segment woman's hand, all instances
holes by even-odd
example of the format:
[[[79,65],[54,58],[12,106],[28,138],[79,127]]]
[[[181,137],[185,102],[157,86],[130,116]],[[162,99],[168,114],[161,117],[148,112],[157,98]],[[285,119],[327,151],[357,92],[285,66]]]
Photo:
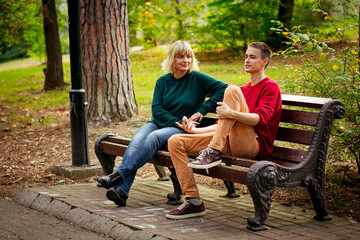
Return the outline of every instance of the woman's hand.
[[[201,113],[197,112],[198,113],[194,113],[190,118],[190,120],[194,121],[198,121],[199,122],[203,119],[203,115]]]
[[[219,119],[224,118],[230,118],[231,114],[231,112],[234,110],[231,110],[229,106],[223,102],[219,102],[216,104],[220,105],[216,108],[216,112],[217,114]]]
[[[196,129],[196,125],[200,123],[194,122],[196,121],[191,120],[191,118],[189,119],[185,116],[183,116],[182,120],[182,124],[181,124],[177,122],[174,122],[178,125],[177,126],[181,128],[187,132],[191,133],[195,133],[197,132]]]

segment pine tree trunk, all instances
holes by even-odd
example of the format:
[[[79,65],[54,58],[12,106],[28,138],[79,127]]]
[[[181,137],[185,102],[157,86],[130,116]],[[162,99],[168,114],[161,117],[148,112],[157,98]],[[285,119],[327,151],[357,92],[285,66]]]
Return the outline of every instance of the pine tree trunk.
[[[44,89],[47,90],[61,89],[65,85],[63,77],[62,57],[61,48],[58,29],[56,9],[54,0],[42,0],[44,29],[45,40],[47,57],[47,67],[44,71],[45,75],[45,80]]]
[[[82,0],[80,9],[81,17],[81,32],[83,67],[84,86],[86,93],[86,97],[89,105],[88,110],[88,119],[91,121],[104,121],[119,120],[123,121],[133,116],[137,111],[137,105],[135,99],[131,75],[130,60],[129,34],[128,29],[127,0],[119,0],[115,1],[107,0]]]

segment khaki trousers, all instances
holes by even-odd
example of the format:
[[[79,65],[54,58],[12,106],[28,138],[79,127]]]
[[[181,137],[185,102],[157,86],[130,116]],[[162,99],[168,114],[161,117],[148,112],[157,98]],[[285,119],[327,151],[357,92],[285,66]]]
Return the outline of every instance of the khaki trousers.
[[[257,135],[253,127],[248,125],[243,124],[233,119],[221,119],[218,124],[216,131],[214,132],[199,134],[177,134],[172,136],[168,141],[168,147],[183,194],[186,197],[200,199],[200,195],[196,184],[192,169],[186,166],[189,162],[188,153],[197,155],[202,150],[209,146],[210,147],[221,151],[222,155],[228,155],[253,159],[258,154],[259,148],[257,140],[256,141]],[[225,90],[223,102],[227,104],[232,110],[248,113],[249,110],[244,97],[239,87],[235,86],[230,86]]]

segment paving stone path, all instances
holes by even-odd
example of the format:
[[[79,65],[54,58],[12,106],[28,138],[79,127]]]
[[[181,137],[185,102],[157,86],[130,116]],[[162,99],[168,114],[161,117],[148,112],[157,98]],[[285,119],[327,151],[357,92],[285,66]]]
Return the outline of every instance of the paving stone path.
[[[246,229],[246,218],[254,215],[253,202],[248,194],[235,199],[229,199],[221,196],[226,192],[199,186],[200,192],[206,208],[206,213],[205,217],[180,220],[172,220],[166,219],[165,214],[177,207],[166,205],[166,194],[172,191],[172,182],[162,182],[155,179],[136,179],[132,188],[126,207],[118,207],[105,197],[106,190],[102,188],[97,188],[95,184],[83,184],[48,186],[40,188],[26,189],[21,192],[17,199],[21,203],[32,208],[51,214],[81,226],[117,239],[259,239],[360,239],[360,223],[352,224],[346,219],[334,217],[329,221],[320,222],[313,219],[314,211],[303,212],[301,208],[284,206],[274,201],[267,222],[268,231],[252,232]]]

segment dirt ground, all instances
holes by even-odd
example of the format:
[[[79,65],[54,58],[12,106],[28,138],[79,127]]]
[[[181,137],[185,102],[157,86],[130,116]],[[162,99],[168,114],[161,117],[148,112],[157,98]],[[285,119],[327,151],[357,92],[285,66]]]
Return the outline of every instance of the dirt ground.
[[[96,182],[95,177],[92,177],[76,181],[60,176],[53,174],[52,169],[55,164],[71,164],[71,139],[69,117],[68,111],[64,106],[56,109],[47,109],[47,115],[55,116],[58,122],[45,127],[40,124],[36,125],[36,122],[41,122],[44,117],[41,112],[30,112],[35,122],[24,122],[3,129],[0,133],[0,196],[14,198],[22,189],[47,185],[66,184],[90,182]],[[355,171],[348,168],[341,167],[335,170],[341,175],[351,177],[356,181],[337,183],[326,181],[326,197],[328,209],[331,215],[335,215],[347,218],[353,222],[360,222],[360,178]],[[99,164],[93,149],[95,139],[102,134],[107,133],[113,133],[124,136],[129,137],[143,124],[148,120],[143,117],[138,116],[126,122],[110,123],[105,126],[89,126],[89,145],[91,164]],[[287,189],[280,188],[275,191],[273,199],[287,206],[300,206],[306,211],[313,208],[307,192],[303,187]],[[221,180],[214,179],[202,176],[195,176],[198,183],[219,189],[223,189],[225,194],[225,188]],[[153,166],[151,164],[147,164],[137,172],[137,177],[146,178],[157,176]],[[0,105],[0,111],[1,123],[5,124],[9,113],[10,109]],[[236,184],[239,195],[249,194],[245,185]]]

